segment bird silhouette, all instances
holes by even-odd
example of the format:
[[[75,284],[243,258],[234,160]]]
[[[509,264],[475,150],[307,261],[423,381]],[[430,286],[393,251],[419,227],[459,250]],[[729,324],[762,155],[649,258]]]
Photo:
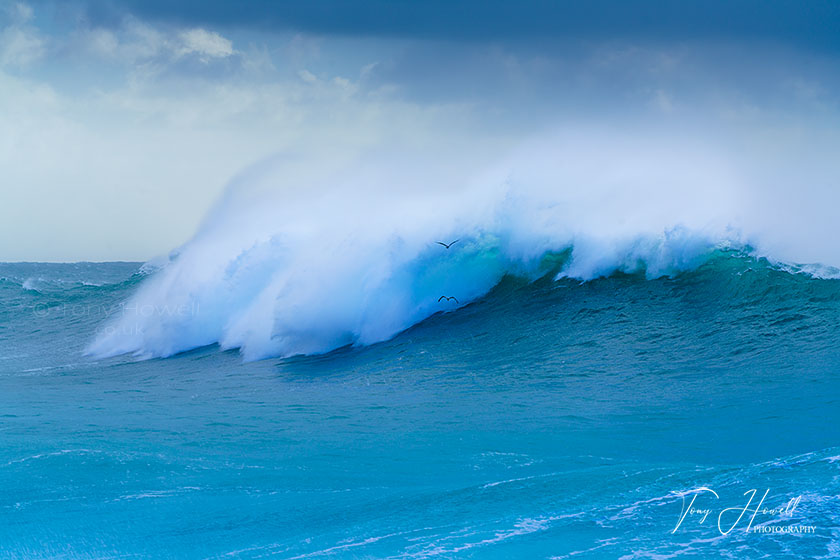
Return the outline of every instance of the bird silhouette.
[[[451,242],[448,244],[439,241],[435,243],[443,246],[447,249],[448,249],[453,245],[459,241],[460,241],[460,239],[456,239],[456,240]]]
[[[438,300],[438,302],[440,302],[444,300],[449,301],[450,301],[454,300],[456,304],[459,304],[459,302],[457,298],[453,296],[452,297],[446,296],[441,296]]]

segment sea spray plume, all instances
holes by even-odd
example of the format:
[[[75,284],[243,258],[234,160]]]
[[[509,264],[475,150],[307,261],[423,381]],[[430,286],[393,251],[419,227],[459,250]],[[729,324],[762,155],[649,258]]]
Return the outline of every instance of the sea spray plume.
[[[234,181],[193,238],[166,265],[146,280],[131,301],[130,309],[199,309],[186,314],[126,313],[93,341],[88,351],[99,358],[128,352],[142,357],[165,356],[215,342],[223,348],[239,348],[245,359],[325,352],[347,344],[369,344],[386,339],[436,312],[440,293],[458,293],[460,302],[469,302],[488,292],[506,273],[534,279],[548,272],[542,256],[571,248],[571,259],[559,274],[587,279],[617,270],[644,271],[652,277],[696,266],[710,247],[727,242],[727,194],[737,187],[713,152],[699,152],[670,138],[648,140],[582,131],[573,131],[532,144],[495,166],[478,170],[444,159],[430,161],[379,154],[341,162],[296,158],[276,159],[253,167]],[[462,240],[443,254],[432,249],[436,239],[455,238]]]

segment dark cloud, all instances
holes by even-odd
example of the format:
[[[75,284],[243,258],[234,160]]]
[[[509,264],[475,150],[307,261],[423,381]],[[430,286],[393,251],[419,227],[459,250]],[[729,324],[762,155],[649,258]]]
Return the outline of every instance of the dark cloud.
[[[91,0],[81,3],[91,21],[102,24],[118,20],[127,13],[150,19],[180,24],[251,27],[273,30],[295,30],[320,34],[334,34],[445,39],[460,41],[529,41],[563,38],[680,40],[684,39],[755,40],[779,41],[813,48],[840,50],[840,3],[832,0],[655,0],[632,2],[624,0],[526,0],[519,2],[492,0],[429,0],[421,2],[404,0],[368,0],[356,2],[341,0],[254,0],[239,2],[224,0]]]

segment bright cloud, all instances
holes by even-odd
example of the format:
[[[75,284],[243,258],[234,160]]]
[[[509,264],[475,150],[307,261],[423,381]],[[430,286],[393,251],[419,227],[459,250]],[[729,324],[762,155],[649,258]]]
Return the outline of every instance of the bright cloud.
[[[197,54],[204,60],[211,58],[224,58],[230,56],[235,53],[232,42],[215,32],[209,31],[199,28],[180,32],[179,37],[183,44],[176,50],[177,54],[181,56],[191,54]]]
[[[122,63],[128,66],[152,62],[160,67],[176,62],[188,62],[192,58],[205,65],[216,59],[224,59],[237,54],[232,41],[215,32],[201,28],[183,29],[158,28],[132,17],[126,17],[118,27],[111,29],[97,27],[79,30],[74,33],[75,44],[69,47],[79,47],[87,54]]]

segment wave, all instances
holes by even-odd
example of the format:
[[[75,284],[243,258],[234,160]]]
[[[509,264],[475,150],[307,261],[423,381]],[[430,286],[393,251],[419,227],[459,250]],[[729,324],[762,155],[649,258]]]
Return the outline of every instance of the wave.
[[[703,244],[681,232],[665,232],[660,239],[645,238],[629,243],[613,262],[570,247],[560,252],[546,252],[537,258],[518,260],[494,235],[462,236],[459,246],[446,251],[431,243],[408,254],[399,252],[405,241],[397,239],[349,257],[326,251],[289,267],[288,248],[274,241],[252,247],[222,265],[217,274],[198,276],[186,253],[142,286],[126,308],[130,311],[93,343],[88,352],[100,357],[131,353],[144,357],[162,357],[217,342],[223,349],[240,348],[247,359],[326,352],[349,344],[369,344],[382,341],[435,313],[452,311],[485,295],[508,274],[532,280],[550,275],[587,278],[581,273],[644,272],[649,278],[672,274],[695,267],[712,255],[714,246]],[[382,261],[375,259],[381,251]]]
[[[51,279],[40,277],[28,277],[21,283],[21,287],[24,291],[42,293],[48,290],[65,290],[83,287],[91,287],[95,288],[102,287],[105,283],[81,280]]]
[[[326,352],[349,344],[364,345],[385,340],[436,313],[453,311],[487,294],[506,275],[530,280],[546,277],[588,280],[618,272],[643,274],[651,279],[695,269],[721,250],[734,250],[761,256],[752,246],[753,237],[739,226],[735,174],[713,154],[670,141],[639,149],[638,140],[612,137],[608,168],[591,145],[580,150],[587,138],[553,140],[476,173],[445,162],[421,165],[400,156],[378,154],[352,162],[269,160],[247,170],[233,181],[192,239],[165,259],[144,266],[145,279],[122,315],[99,334],[86,351],[97,358],[129,353],[143,358],[167,356],[214,343],[225,349],[239,349],[246,360]],[[800,265],[794,272],[817,272]]]
[[[98,263],[83,262],[75,263],[54,263],[18,262],[16,263],[0,263],[0,286],[34,296],[46,295],[59,297],[65,293],[90,293],[99,290],[113,291],[122,287],[130,287],[148,274],[148,267],[141,267],[141,263],[126,262]]]

